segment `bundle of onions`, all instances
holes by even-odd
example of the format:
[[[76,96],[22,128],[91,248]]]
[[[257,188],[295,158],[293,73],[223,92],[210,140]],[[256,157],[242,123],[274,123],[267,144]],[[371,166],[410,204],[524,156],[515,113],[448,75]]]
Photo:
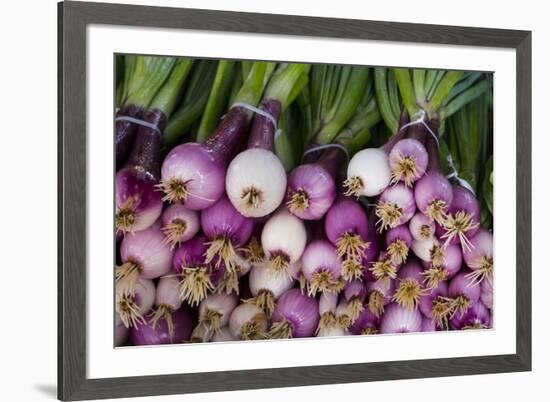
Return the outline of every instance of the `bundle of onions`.
[[[341,277],[342,267],[342,261],[338,255],[335,247],[326,240],[321,239],[311,241],[307,246],[302,256],[302,272],[307,282],[308,293],[312,296],[319,292],[334,292],[338,293],[342,288],[344,284]]]
[[[184,82],[192,65],[192,59],[178,59],[166,82],[153,99],[144,118],[147,126],[143,125],[139,127],[130,157],[125,167],[117,172],[115,180],[116,206],[115,223],[117,230],[124,233],[144,230],[155,222],[162,212],[162,204],[161,197],[156,188],[159,179],[160,159],[160,150],[162,139],[162,134],[167,118],[172,112]]]
[[[448,289],[448,296],[450,299],[451,304],[453,308],[453,318],[458,311],[460,318],[468,309],[479,301],[481,292],[480,285],[479,283],[472,284],[465,271],[461,271],[453,277],[453,278],[450,282]]]
[[[350,327],[349,332],[355,335],[366,335],[377,334],[379,331],[380,321],[380,317],[373,313],[370,309],[366,308],[359,315]]]
[[[255,340],[264,339],[267,337],[268,323],[267,317],[263,310],[253,304],[243,303],[236,307],[231,314],[229,322],[229,327],[231,334],[234,339],[249,340]]]
[[[407,259],[410,247],[412,246],[413,239],[411,234],[407,225],[401,225],[394,228],[388,229],[385,236],[386,250],[393,263],[397,265],[403,264]]]
[[[417,309],[422,296],[427,294],[427,290],[422,287],[423,279],[422,272],[423,270],[421,265],[416,259],[410,259],[399,271],[397,278],[397,287],[393,299],[397,304],[409,310]]]
[[[235,106],[230,108],[207,142],[203,144],[189,142],[174,147],[165,157],[161,170],[161,179],[159,187],[165,194],[163,200],[171,202],[180,202],[189,209],[196,210],[201,210],[214,205],[224,193],[226,168],[246,133],[251,112],[240,106]],[[257,104],[268,78],[271,74],[275,65],[271,63],[255,62],[252,67],[243,85],[235,98],[235,103]]]
[[[249,285],[251,293],[253,297],[244,301],[244,302],[253,304],[264,310],[268,318],[270,318],[275,307],[275,303],[281,295],[293,286],[293,279],[288,275],[280,275],[268,269],[265,264],[253,267],[250,272],[249,279]]]
[[[201,226],[205,235],[210,241],[208,245],[205,262],[208,263],[214,262],[214,266],[218,267],[223,263],[228,274],[236,276],[238,264],[242,263],[242,258],[238,254],[237,249],[245,245],[251,235],[254,225],[252,219],[244,217],[233,206],[227,197],[223,196],[212,206],[202,211],[201,216]]]
[[[235,294],[230,295],[220,293],[216,294],[211,294],[199,304],[199,313],[198,324],[194,331],[193,337],[200,340],[207,341],[223,327],[228,325],[233,311],[238,303],[238,299]]]
[[[131,328],[130,333],[130,339],[132,344],[137,346],[148,345],[155,345],[179,343],[186,342],[190,340],[193,327],[193,323],[191,315],[187,307],[182,307],[170,314],[173,327],[170,332],[167,321],[163,319],[160,320],[154,325],[150,323],[141,323],[135,328]]]
[[[493,269],[493,235],[488,231],[484,229],[480,229],[470,240],[471,248],[463,251],[464,263],[473,271],[466,276],[474,283],[480,283],[491,277]]]
[[[115,275],[117,283],[117,290],[123,294],[134,294],[136,284],[139,278],[152,279],[162,276],[168,273],[171,267],[172,257],[172,252],[169,245],[165,242],[164,235],[160,229],[158,223],[144,230],[125,237],[120,246],[120,253],[123,264],[116,267]]]
[[[416,212],[416,204],[412,190],[402,183],[398,183],[385,189],[379,197],[376,209],[376,216],[379,218],[377,222],[380,228],[380,231],[390,228],[394,228],[409,221]]]
[[[442,225],[442,229],[446,232],[441,235],[442,240],[445,240],[445,244],[461,244],[463,252],[472,250],[473,246],[470,240],[479,230],[480,220],[480,208],[479,203],[474,194],[469,190],[460,186],[453,186],[453,200],[449,207],[448,213]]]
[[[115,306],[117,316],[125,328],[136,327],[139,323],[145,323],[144,315],[152,308],[155,300],[155,286],[152,280],[148,279],[139,278],[135,285],[133,294],[121,292],[117,288]]]
[[[489,311],[485,305],[481,302],[477,302],[468,308],[464,315],[460,316],[456,315],[453,318],[450,323],[453,329],[460,329],[464,330],[469,329],[483,329],[490,328],[491,324],[491,316]]]
[[[178,246],[182,243],[191,239],[200,231],[200,224],[198,212],[190,210],[179,204],[173,204],[164,210],[161,217],[162,230],[166,237],[168,244],[173,248]]]
[[[285,208],[281,208],[267,221],[263,228],[261,236],[261,243],[269,264],[269,269],[275,271],[273,272],[288,274],[289,270],[289,265],[298,261],[302,255],[306,246],[307,236],[305,226],[302,220],[293,215]]]
[[[338,256],[343,259],[342,268],[342,277],[348,281],[359,279],[363,276],[363,266],[362,261],[365,256],[365,251],[369,248],[370,244],[367,239],[369,234],[367,217],[361,206],[356,202],[346,197],[342,197],[335,202],[330,208],[325,219],[325,233],[328,239],[336,248]]]
[[[380,317],[384,311],[385,306],[391,303],[393,296],[395,292],[395,281],[393,280],[380,279],[372,282],[367,282],[367,286],[368,300],[367,304],[368,308],[375,316]]]
[[[181,277],[179,288],[179,296],[181,301],[187,301],[192,306],[198,305],[207,295],[209,291],[213,291],[215,286],[212,279],[214,273],[211,265],[206,263],[204,256],[208,248],[206,244],[207,240],[203,235],[197,235],[192,239],[183,243],[175,252],[172,261],[173,270]]]
[[[290,289],[281,296],[277,302],[272,317],[272,325],[270,331],[270,336],[275,339],[300,338],[313,336],[319,324],[319,305],[316,299],[307,296],[301,293],[300,289]]]
[[[408,309],[399,305],[396,303],[392,303],[386,307],[385,312],[381,319],[380,328],[380,333],[401,333],[420,332],[422,327],[422,316],[418,309]]]
[[[273,152],[275,131],[278,119],[281,113],[294,99],[307,83],[306,66],[302,64],[284,64],[273,74],[259,109],[264,113],[255,115],[252,125],[247,149],[236,156],[228,166],[225,181],[226,192],[233,206],[243,215],[249,217],[261,217],[270,214],[281,204],[285,194],[287,183],[286,172],[280,160]]]
[[[174,324],[172,320],[172,314],[182,306],[182,302],[179,296],[179,279],[174,275],[160,278],[159,282],[157,284],[155,298],[155,307],[151,312],[150,323],[154,330],[160,320],[165,320],[168,331],[171,336],[174,334]]]

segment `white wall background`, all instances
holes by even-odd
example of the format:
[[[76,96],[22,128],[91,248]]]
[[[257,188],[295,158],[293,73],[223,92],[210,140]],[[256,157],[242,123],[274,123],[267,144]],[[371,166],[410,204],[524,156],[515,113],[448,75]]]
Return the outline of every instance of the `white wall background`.
[[[0,231],[0,305],[4,311],[0,329],[0,364],[1,376],[0,399],[10,401],[42,401],[55,399],[56,385],[56,89],[56,0],[27,0],[3,2],[1,31],[2,57],[0,64],[0,102],[2,113],[0,156],[0,174],[2,178]],[[158,401],[246,401],[317,400],[420,400],[424,401],[507,400],[545,400],[550,376],[549,315],[548,286],[550,278],[545,257],[548,235],[544,228],[549,222],[544,211],[548,204],[546,150],[550,147],[546,108],[548,104],[547,92],[550,88],[550,55],[548,51],[550,32],[546,2],[538,0],[508,1],[461,0],[457,2],[394,0],[390,2],[364,2],[355,0],[321,1],[282,0],[267,2],[240,0],[225,1],[221,0],[135,0],[142,4],[147,4],[288,14],[524,29],[533,30],[533,177],[534,181],[533,204],[533,291],[533,373],[472,376],[450,378],[217,393],[186,396],[157,397]]]

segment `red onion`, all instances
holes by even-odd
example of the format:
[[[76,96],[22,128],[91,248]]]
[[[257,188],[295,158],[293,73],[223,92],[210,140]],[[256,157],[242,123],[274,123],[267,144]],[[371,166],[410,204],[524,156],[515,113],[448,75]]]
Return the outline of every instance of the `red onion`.
[[[139,324],[136,328],[132,328],[130,332],[130,339],[132,344],[136,346],[151,345],[170,344],[186,342],[190,339],[193,326],[192,317],[187,307],[183,307],[171,313],[171,320],[173,324],[173,331],[170,333],[167,323],[164,319],[158,321],[154,327],[151,323]]]
[[[236,295],[233,294],[229,295],[221,293],[211,294],[199,304],[199,322],[197,327],[203,327],[205,335],[208,339],[222,327],[228,325],[231,316],[238,303],[238,299]]]
[[[329,241],[337,248],[337,252],[340,257],[344,259],[342,267],[342,277],[346,280],[360,279],[363,275],[362,259],[365,255],[365,250],[369,248],[369,243],[367,240],[369,234],[367,217],[364,211],[358,203],[348,198],[341,198],[334,203],[327,213],[324,226],[326,235]]]
[[[190,240],[197,234],[200,229],[199,217],[197,212],[190,210],[179,204],[173,204],[164,211],[161,218],[163,232],[166,236],[167,241],[171,247],[176,247],[180,245],[180,243]]]
[[[122,233],[131,233],[141,231],[152,225],[158,218],[162,211],[162,203],[161,196],[155,187],[157,182],[155,177],[132,167],[128,167],[117,172],[115,179],[115,202],[116,206],[115,221],[117,232]]]
[[[286,338],[300,338],[313,336],[319,323],[319,308],[317,300],[302,294],[299,289],[290,289],[281,296],[277,302],[272,317],[272,326],[270,332],[271,337],[279,339]]]
[[[392,303],[386,307],[385,312],[381,319],[380,330],[381,333],[401,333],[420,332],[422,327],[422,316],[418,309],[407,309],[395,303]]]
[[[215,204],[224,192],[225,169],[239,144],[242,136],[246,133],[246,128],[248,121],[248,111],[241,107],[232,107],[225,115],[222,121],[206,144],[190,143],[185,143],[177,146],[171,150],[165,158],[161,170],[161,182],[160,187],[165,193],[164,200],[172,202],[180,202],[189,209],[200,210],[207,208]]]
[[[392,182],[395,183],[402,181],[409,187],[412,187],[413,183],[423,176],[426,170],[428,163],[428,154],[423,144],[418,140],[410,138],[406,138],[399,141],[395,144],[389,154],[389,162],[392,173]]]
[[[123,264],[116,267],[116,273],[117,287],[122,293],[133,294],[135,285],[139,277],[147,279],[153,279],[165,275],[171,269],[172,256],[172,252],[169,245],[165,242],[163,233],[156,224],[144,230],[125,237],[120,246],[120,253]]]
[[[434,236],[435,230],[435,225],[434,221],[424,214],[419,212],[417,212],[411,219],[409,222],[409,229],[412,236],[415,240],[426,240]]]
[[[119,291],[117,286],[116,299],[116,312],[123,324],[126,328],[135,327],[139,324],[145,323],[144,314],[148,312],[153,306],[155,299],[155,285],[151,279],[138,278],[134,288],[134,293],[131,294]]]
[[[386,233],[385,240],[387,246],[386,250],[391,259],[394,264],[399,265],[405,262],[408,255],[409,249],[412,245],[412,237],[407,225],[401,225],[394,228],[390,228]]]
[[[212,340],[214,342],[224,342],[235,341],[239,339],[232,336],[229,326],[225,326],[218,331],[213,335]]]
[[[396,303],[405,308],[410,310],[418,308],[421,296],[428,294],[422,285],[423,280],[422,273],[422,267],[418,261],[414,259],[406,263],[400,270],[397,277],[397,287],[393,299]]]
[[[379,316],[375,315],[370,309],[364,309],[353,323],[349,329],[350,333],[357,335],[365,335],[376,334],[379,332],[380,320]]]
[[[442,281],[452,278],[461,269],[462,263],[462,253],[460,246],[450,244],[446,247],[439,245],[435,245],[430,251],[430,262],[424,262],[425,269],[423,273],[427,287],[431,288],[435,287]]]
[[[306,229],[303,221],[293,215],[285,208],[281,208],[267,221],[263,228],[261,238],[261,242],[269,264],[269,268],[275,272],[284,273],[288,273],[289,264],[297,262],[301,257],[306,245],[307,238]]]
[[[448,295],[452,300],[453,310],[453,317],[458,310],[460,317],[466,312],[468,308],[477,303],[480,298],[480,294],[481,292],[479,283],[472,284],[465,271],[460,271],[450,282],[448,290]]]
[[[453,312],[453,307],[452,300],[447,297],[448,293],[448,287],[446,281],[440,283],[437,287],[430,289],[429,293],[421,296],[419,304],[419,309],[425,317],[430,319],[440,328],[448,329],[448,321]]]
[[[472,249],[470,238],[476,234],[479,228],[480,222],[480,206],[474,194],[466,188],[459,186],[453,186],[453,199],[448,211],[446,218],[442,224],[445,233],[441,237],[445,244],[461,244],[463,251],[467,251]]]
[[[281,275],[268,269],[266,265],[252,267],[249,277],[249,284],[251,292],[254,297],[244,301],[248,303],[251,303],[264,310],[267,316],[270,318],[275,306],[275,302],[283,293],[291,288],[293,284],[293,281],[291,277],[287,275]]]
[[[384,311],[385,306],[390,303],[395,292],[395,280],[390,280],[382,279],[372,282],[367,282],[368,302],[367,304],[368,308],[375,316],[379,317]]]
[[[156,308],[152,311],[150,322],[153,328],[153,330],[162,318],[166,323],[170,335],[173,335],[174,331],[174,324],[172,320],[172,313],[180,308],[182,304],[179,295],[179,280],[174,274],[174,276],[161,277],[157,285],[155,299],[155,304]]]
[[[467,276],[474,283],[480,283],[492,275],[493,269],[493,235],[485,229],[480,229],[471,239],[470,237],[471,248],[463,251],[464,263],[473,271]]]
[[[254,225],[252,219],[242,216],[233,206],[227,197],[223,195],[216,204],[202,211],[201,218],[201,225],[205,235],[210,240],[208,249],[206,253],[206,263],[214,262],[215,267],[219,267],[223,261],[227,274],[236,274],[238,264],[242,262],[240,257],[237,252],[238,248],[244,246],[251,236]]]
[[[443,174],[436,170],[430,170],[421,178],[415,183],[414,194],[416,204],[419,210],[431,219],[441,224],[444,222],[447,211],[453,199],[453,190],[452,186],[448,180]]]
[[[338,255],[335,247],[329,242],[325,240],[314,240],[308,244],[302,256],[302,272],[308,284],[308,293],[313,296],[318,292],[338,292],[342,287],[343,283],[341,279],[342,262]]]
[[[343,295],[343,299],[347,302],[348,314],[352,321],[354,321],[364,309],[364,303],[366,299],[367,295],[367,290],[364,284],[359,280],[354,280],[347,283],[344,289]]]
[[[451,327],[458,330],[463,329],[483,329],[490,328],[491,324],[491,317],[489,310],[485,307],[483,303],[479,302],[469,307],[465,314],[461,316],[456,315],[452,318],[451,323]]]
[[[342,166],[344,154],[340,149],[334,148],[325,150],[321,154],[321,155],[315,163],[309,163],[301,165],[292,170],[288,179],[288,185],[286,199],[286,204],[289,210],[298,217],[305,220],[317,220],[323,217],[332,205],[336,196],[336,189],[335,178],[339,167]]]
[[[192,306],[198,305],[207,295],[209,291],[214,291],[214,285],[212,279],[212,267],[205,263],[205,254],[207,250],[206,239],[203,235],[199,235],[181,245],[174,254],[172,262],[173,270],[181,276],[180,289],[179,296],[182,301],[187,301]]]
[[[378,197],[378,204],[376,208],[376,216],[379,218],[377,222],[380,231],[401,225],[409,221],[416,211],[416,205],[412,190],[408,188],[405,184],[399,183],[388,188]]]
[[[335,293],[322,293],[319,299],[319,310],[320,320],[316,332],[316,336],[335,336],[344,331],[339,324],[336,317],[336,310],[338,302],[338,295]]]
[[[263,310],[252,304],[245,303],[236,307],[231,314],[229,326],[233,339],[252,340],[265,339],[268,327],[268,320]]]

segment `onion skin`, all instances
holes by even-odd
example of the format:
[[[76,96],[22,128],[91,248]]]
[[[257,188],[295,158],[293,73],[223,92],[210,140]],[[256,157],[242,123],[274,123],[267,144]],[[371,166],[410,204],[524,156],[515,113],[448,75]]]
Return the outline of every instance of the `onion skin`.
[[[488,231],[484,229],[479,229],[477,233],[472,237],[470,238],[471,248],[463,250],[464,263],[473,271],[469,276],[473,282],[481,282],[491,277],[493,270],[493,235]]]
[[[394,263],[397,264],[402,264],[406,260],[409,253],[409,250],[412,245],[413,239],[407,225],[400,225],[396,227],[388,229],[385,238],[385,242],[387,247],[386,251],[390,254]]]
[[[254,225],[253,220],[242,216],[231,204],[227,197],[222,197],[215,205],[203,211],[201,215],[201,226],[205,234],[208,238],[213,239],[218,236],[225,236],[229,237],[235,246],[238,247],[245,245],[252,233]]]
[[[135,286],[133,295],[125,294],[117,289],[116,296],[116,306],[117,316],[125,327],[135,326],[140,322],[145,322],[145,315],[153,306],[155,301],[156,289],[153,281],[149,279],[139,278]]]
[[[481,290],[480,299],[481,301],[487,308],[492,310],[493,306],[493,281],[492,277],[488,277],[481,282],[480,286]]]
[[[380,317],[378,317],[374,314],[366,307],[359,315],[353,323],[349,329],[351,334],[356,335],[373,334],[378,333],[380,324]]]
[[[125,345],[126,342],[128,338],[129,333],[129,329],[124,325],[118,313],[115,316],[115,345],[116,347]]]
[[[182,307],[171,314],[174,325],[174,331],[171,336],[166,321],[163,319],[159,320],[154,327],[149,323],[139,325],[137,328],[132,328],[130,332],[130,339],[132,344],[136,346],[169,344],[180,343],[191,340],[190,339],[193,328],[193,324],[191,315],[189,311],[186,307]]]
[[[319,323],[319,308],[317,300],[302,294],[299,289],[290,289],[281,296],[277,302],[272,317],[273,324],[285,320],[291,323],[292,328],[292,332],[291,336],[295,338],[301,338],[313,336]]]
[[[229,322],[229,326],[231,334],[235,339],[249,340],[264,339],[268,328],[268,323],[267,318],[263,310],[256,306],[251,304],[244,303],[236,307],[231,314]],[[253,332],[249,331],[245,328],[250,325],[253,325]]]
[[[401,333],[420,332],[422,328],[422,314],[416,309],[409,310],[394,303],[392,303],[386,307],[385,312],[381,319],[380,330],[381,333]]]
[[[182,243],[174,253],[172,260],[172,269],[178,274],[183,274],[184,269],[201,267],[206,266],[204,256],[208,248],[206,244],[208,240],[201,234],[196,236],[192,239],[186,242]]]
[[[455,315],[450,322],[452,330],[453,329],[459,330],[464,329],[485,329],[491,327],[491,315],[486,306],[482,303],[478,302],[469,307],[463,316]]]
[[[216,331],[220,328],[228,325],[232,312],[236,307],[238,303],[238,299],[236,295],[232,294],[229,295],[224,293],[214,293],[207,296],[207,298],[202,301],[199,306],[199,322],[203,322],[207,313],[213,311],[219,313],[219,321],[213,326],[207,325],[209,329]]]
[[[465,313],[467,309],[478,302],[480,298],[481,291],[479,283],[472,284],[470,279],[467,276],[467,272],[461,271],[450,281],[448,289],[448,296],[455,300],[456,308],[453,317],[458,314],[459,318]]]
[[[437,331],[437,329],[436,325],[433,320],[429,319],[424,317],[423,319],[422,317],[421,332],[433,332]]]

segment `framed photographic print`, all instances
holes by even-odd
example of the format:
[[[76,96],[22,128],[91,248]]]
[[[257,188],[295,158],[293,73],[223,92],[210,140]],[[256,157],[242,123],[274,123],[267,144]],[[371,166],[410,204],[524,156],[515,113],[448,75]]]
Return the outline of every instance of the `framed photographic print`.
[[[59,2],[59,289],[58,398],[76,400],[386,380],[531,370],[531,32],[522,31],[78,2]]]

